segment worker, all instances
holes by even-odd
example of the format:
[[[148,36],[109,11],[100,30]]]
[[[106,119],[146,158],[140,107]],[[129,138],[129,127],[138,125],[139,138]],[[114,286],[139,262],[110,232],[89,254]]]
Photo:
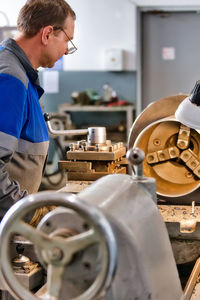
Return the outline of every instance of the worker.
[[[48,132],[41,108],[39,100],[44,91],[40,85],[37,71],[38,67],[51,68],[59,58],[73,52],[77,49],[72,42],[74,31],[75,14],[69,4],[64,0],[28,0],[20,10],[17,21],[17,33],[14,39],[9,38],[3,41],[0,45],[0,89],[1,93],[0,100],[0,202],[0,221],[6,212],[14,203],[28,194],[37,192],[41,182],[43,170],[47,154],[49,141]],[[70,43],[74,46],[70,48]]]

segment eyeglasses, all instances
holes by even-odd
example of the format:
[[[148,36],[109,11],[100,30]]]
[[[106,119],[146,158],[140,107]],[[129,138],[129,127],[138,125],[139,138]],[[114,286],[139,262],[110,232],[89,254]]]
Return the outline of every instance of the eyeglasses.
[[[61,30],[66,36],[68,40],[72,45],[73,46],[68,49],[68,54],[72,54],[79,49],[74,45],[74,44],[65,31],[62,27],[55,27],[52,29],[57,30]]]

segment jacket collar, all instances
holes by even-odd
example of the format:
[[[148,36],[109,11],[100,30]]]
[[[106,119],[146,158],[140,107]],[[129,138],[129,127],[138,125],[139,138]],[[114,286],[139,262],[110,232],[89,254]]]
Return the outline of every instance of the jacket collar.
[[[11,52],[17,57],[24,68],[30,80],[33,84],[37,86],[39,97],[41,97],[44,92],[44,91],[40,85],[38,73],[38,71],[33,68],[30,61],[25,53],[18,45],[15,40],[14,40],[10,38],[5,40],[1,43],[2,46]]]

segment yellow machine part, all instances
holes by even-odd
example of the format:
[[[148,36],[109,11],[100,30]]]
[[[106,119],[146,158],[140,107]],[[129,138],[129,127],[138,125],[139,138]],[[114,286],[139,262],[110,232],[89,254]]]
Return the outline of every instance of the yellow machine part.
[[[177,95],[166,98],[162,98],[148,106],[135,121],[131,130],[128,147],[138,147],[145,152],[144,169],[144,175],[150,177],[154,177],[156,180],[158,198],[167,200],[171,202],[184,203],[190,203],[194,200],[200,202],[199,192],[200,178],[200,134],[195,130],[189,128],[183,125],[175,119],[174,114],[178,106],[187,95]]]

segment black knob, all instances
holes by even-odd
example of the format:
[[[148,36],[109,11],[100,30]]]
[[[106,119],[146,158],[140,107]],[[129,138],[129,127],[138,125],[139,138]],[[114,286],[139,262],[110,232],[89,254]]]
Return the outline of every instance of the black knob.
[[[23,254],[24,250],[24,246],[21,244],[17,244],[16,249],[17,253],[19,254]]]
[[[44,118],[46,122],[50,120],[50,115],[48,113],[44,113]]]
[[[198,106],[200,106],[200,80],[198,80],[195,85],[193,89],[189,98],[191,102],[197,105]]]

